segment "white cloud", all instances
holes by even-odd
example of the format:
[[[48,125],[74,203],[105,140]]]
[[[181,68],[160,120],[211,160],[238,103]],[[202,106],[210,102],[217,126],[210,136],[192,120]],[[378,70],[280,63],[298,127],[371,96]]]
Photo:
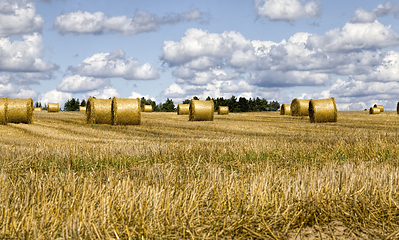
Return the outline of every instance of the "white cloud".
[[[159,78],[159,74],[157,69],[148,63],[142,64],[137,60],[130,57],[126,58],[123,50],[119,49],[109,53],[97,53],[92,56],[85,59],[76,67],[70,66],[69,69],[74,74],[78,75],[95,77],[102,78],[108,78],[121,77],[128,80],[151,80]]]
[[[153,97],[148,96],[150,95],[143,95],[139,93],[133,91],[129,97],[127,98],[133,98],[133,99],[137,98],[141,98],[140,99],[144,97],[145,99],[149,99],[153,101],[155,101],[157,100]]]
[[[52,90],[40,95],[38,98],[38,102],[41,102],[42,105],[50,103],[59,103],[59,106],[62,108],[67,100],[71,99],[72,98],[72,94],[70,93],[58,91],[54,89],[55,90]]]
[[[101,93],[97,91],[93,91],[89,92],[85,95],[82,95],[86,98],[89,98],[87,97],[91,96],[102,99],[106,99],[116,97],[120,97],[120,95],[116,89],[112,87],[105,87]]]
[[[360,7],[356,10],[354,15],[350,21],[352,23],[371,23],[373,22],[379,17],[385,16],[394,13],[392,14],[397,14],[399,11],[399,7],[394,5],[390,2],[386,2],[385,5],[381,4],[380,4],[373,10],[369,12],[364,9]]]
[[[269,18],[270,20],[287,21],[295,21],[302,17],[319,17],[322,11],[322,7],[319,2],[315,1],[310,1],[306,2],[299,0],[255,0],[254,3],[256,11],[259,16],[263,16]]]
[[[104,87],[110,85],[110,81],[91,77],[87,77],[78,75],[71,75],[73,76],[68,76],[64,77],[62,81],[56,88],[58,91],[67,92],[83,92],[90,91]]]
[[[399,82],[399,52],[393,51],[389,51],[385,56],[381,63],[374,68],[373,69],[371,73],[356,75],[353,77],[355,80],[368,81],[376,81],[387,82],[392,81]]]
[[[399,45],[399,35],[394,32],[391,28],[391,26],[386,26],[377,21],[370,23],[346,23],[342,30],[334,29],[327,32],[323,36],[315,35],[309,36],[308,43],[308,47],[312,48],[321,49],[327,52],[346,52],[389,47]]]
[[[266,87],[283,87],[304,86],[308,86],[323,85],[327,83],[329,79],[329,75],[322,73],[315,73],[308,71],[289,71],[285,72],[279,71],[258,71],[260,72],[255,72],[251,74],[248,80],[249,84],[252,84],[257,86]]]
[[[43,52],[43,46],[41,34],[35,33],[31,35],[23,35],[23,41],[15,41],[11,42],[8,38],[0,38],[0,71],[21,72],[39,72],[55,70],[59,67],[52,63],[47,63],[43,61],[40,57]]]
[[[14,1],[10,0],[2,0],[0,3],[0,37],[8,37],[12,36],[21,35],[31,34],[35,32],[40,32],[43,26],[44,22],[43,18],[39,15],[36,14],[36,10],[34,5],[31,1],[25,0]]]
[[[103,12],[97,12],[93,13],[80,11],[64,14],[57,17],[54,23],[54,28],[62,34],[72,33],[73,34],[99,34],[105,32],[114,32],[126,35],[131,35],[146,32],[156,31],[162,24],[175,24],[180,22],[200,20],[203,16],[203,13],[193,6],[189,12],[185,12],[180,14],[172,13],[161,18],[154,14],[150,14],[146,12],[136,12],[130,19],[126,16],[107,17]]]

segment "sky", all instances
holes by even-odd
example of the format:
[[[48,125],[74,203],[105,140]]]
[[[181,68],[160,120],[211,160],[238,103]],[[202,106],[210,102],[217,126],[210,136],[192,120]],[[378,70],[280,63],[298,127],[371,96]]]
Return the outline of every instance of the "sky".
[[[310,99],[335,98],[339,110],[362,110],[381,103],[388,110],[394,110],[399,99],[399,1],[329,0],[200,0],[167,0],[0,0],[0,97],[21,98],[31,98],[38,103],[59,102],[60,106],[73,97],[81,100],[93,96],[100,98],[118,97],[125,98],[150,98],[158,103],[170,98],[177,104],[194,96],[204,99],[208,96],[229,98],[233,95],[237,97],[254,98],[258,97],[289,104],[293,98]]]

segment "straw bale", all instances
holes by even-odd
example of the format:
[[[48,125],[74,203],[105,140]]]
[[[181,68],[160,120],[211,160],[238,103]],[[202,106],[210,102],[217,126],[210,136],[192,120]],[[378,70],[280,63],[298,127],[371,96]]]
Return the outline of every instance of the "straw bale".
[[[6,125],[7,123],[7,98],[0,98],[0,125]]]
[[[59,103],[48,103],[48,112],[59,112]]]
[[[377,108],[381,109],[380,110],[380,112],[384,112],[384,108],[383,105],[378,105],[376,104],[372,107]]]
[[[228,115],[229,113],[229,107],[227,106],[219,106],[218,109],[218,114],[221,115]]]
[[[291,115],[294,116],[309,116],[309,104],[310,100],[304,100],[295,98],[295,99],[292,100],[291,105]]]
[[[143,105],[143,109],[142,107],[143,111],[144,112],[152,112],[153,110],[153,109],[152,105]]]
[[[397,104],[397,114],[399,114],[399,101]]]
[[[112,121],[114,125],[140,125],[141,121],[141,107],[140,99],[138,98],[134,99],[126,98],[118,98],[114,97],[112,100]]]
[[[190,103],[189,112],[190,112],[189,116],[189,120],[192,121],[213,121],[214,117],[214,104],[213,100],[206,101],[198,100],[191,99]]]
[[[33,122],[33,100],[30,98],[26,99],[7,99],[7,122],[10,123],[25,123],[29,124]]]
[[[369,113],[372,114],[380,114],[381,110],[379,109],[381,108],[371,107]]]
[[[87,123],[90,124],[112,124],[112,110],[111,112],[112,104],[112,99],[99,99],[90,97],[87,101],[86,108],[86,113]]]
[[[41,111],[43,110],[39,107],[35,107],[34,110],[35,112],[40,111]]]
[[[79,106],[79,111],[86,111],[86,107],[84,106]]]
[[[189,115],[190,113],[190,109],[189,111],[190,104],[178,104],[177,109],[177,115]]]
[[[282,104],[280,110],[280,115],[291,115],[291,105],[289,104]]]
[[[312,123],[319,122],[337,122],[337,109],[335,100],[332,96],[332,98],[326,99],[310,100],[309,105],[309,114],[310,120]]]

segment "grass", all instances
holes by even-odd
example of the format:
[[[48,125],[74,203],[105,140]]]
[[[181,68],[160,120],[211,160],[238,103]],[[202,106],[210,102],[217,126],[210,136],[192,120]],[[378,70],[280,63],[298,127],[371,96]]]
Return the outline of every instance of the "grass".
[[[252,239],[315,239],[399,239],[399,154],[398,143],[399,118],[396,112],[384,112],[377,116],[363,112],[339,112],[337,123],[311,124],[308,117],[282,116],[274,112],[215,115],[214,122],[189,122],[187,114],[179,116],[174,113],[143,113],[141,126],[86,125],[84,113],[74,112],[51,114],[44,112],[34,112],[34,124],[9,124],[0,128],[0,238],[73,239],[146,239],[151,238],[186,239]]]

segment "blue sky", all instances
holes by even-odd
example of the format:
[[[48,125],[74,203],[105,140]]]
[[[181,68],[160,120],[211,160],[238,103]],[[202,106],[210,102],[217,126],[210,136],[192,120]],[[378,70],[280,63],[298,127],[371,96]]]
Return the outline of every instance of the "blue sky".
[[[60,102],[61,106],[72,97],[83,99],[93,96],[104,98],[116,96],[125,98],[146,97],[163,103],[166,98],[172,98],[176,104],[195,95],[203,99],[207,97],[260,97],[289,104],[293,98],[313,99],[335,97],[339,110],[361,110],[378,103],[393,111],[399,99],[399,1],[324,1],[276,0],[234,1],[228,0],[206,1],[177,1],[151,0],[147,1],[65,0],[0,0],[0,97],[30,97],[43,103]]]

